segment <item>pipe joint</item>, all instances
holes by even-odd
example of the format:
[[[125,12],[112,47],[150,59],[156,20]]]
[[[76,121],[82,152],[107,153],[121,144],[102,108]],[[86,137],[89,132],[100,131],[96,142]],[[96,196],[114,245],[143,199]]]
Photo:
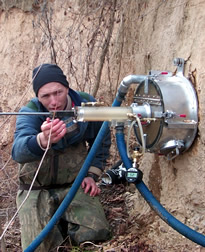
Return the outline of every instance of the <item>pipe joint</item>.
[[[116,133],[121,134],[124,132],[124,123],[123,122],[119,122],[115,127]]]
[[[119,91],[120,92],[126,94],[128,90],[130,85],[133,83],[135,84],[140,83],[145,80],[146,80],[147,76],[141,75],[129,75],[125,77],[120,84]]]

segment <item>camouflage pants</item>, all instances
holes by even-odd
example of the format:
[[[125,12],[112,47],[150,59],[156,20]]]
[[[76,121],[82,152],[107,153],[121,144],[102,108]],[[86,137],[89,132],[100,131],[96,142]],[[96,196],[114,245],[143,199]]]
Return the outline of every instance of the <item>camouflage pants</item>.
[[[83,190],[80,187],[79,189],[70,205],[61,218],[41,244],[35,251],[40,251],[44,252],[49,251],[57,251],[54,249],[62,243],[66,236],[70,236],[71,240],[78,244],[87,240],[91,241],[106,240],[110,238],[109,226],[104,214],[104,212],[98,197],[90,197],[89,194],[85,194]],[[67,193],[69,189],[54,189],[50,190],[32,190],[29,197],[19,212],[19,216],[21,227],[21,236],[22,248],[26,249],[39,233],[41,232],[57,209]],[[17,200],[17,206],[19,206],[27,194],[27,191],[18,191]]]

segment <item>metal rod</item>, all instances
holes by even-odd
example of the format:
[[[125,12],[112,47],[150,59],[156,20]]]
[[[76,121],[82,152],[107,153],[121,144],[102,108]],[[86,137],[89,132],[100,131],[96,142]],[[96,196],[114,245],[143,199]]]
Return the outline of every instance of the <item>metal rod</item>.
[[[49,112],[0,112],[0,115],[42,115],[49,116],[52,114]]]
[[[31,114],[31,116],[35,115],[39,116],[40,115],[52,117],[59,118],[57,117],[61,118],[65,116],[74,117],[75,115],[75,111],[73,110],[60,110],[58,111],[42,112],[0,112],[0,116],[17,115],[25,115],[30,116]]]

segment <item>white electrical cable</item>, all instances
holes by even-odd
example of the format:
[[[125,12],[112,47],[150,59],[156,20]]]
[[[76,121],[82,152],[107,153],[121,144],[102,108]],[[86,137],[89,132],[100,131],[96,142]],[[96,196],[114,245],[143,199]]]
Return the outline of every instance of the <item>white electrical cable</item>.
[[[142,145],[142,154],[146,153],[145,152],[146,147],[145,144],[144,135],[142,125],[140,120],[138,116],[136,118],[137,120],[140,132],[141,139]]]
[[[32,189],[34,183],[38,174],[45,157],[50,147],[50,141],[52,129],[53,125],[51,123],[51,128],[49,134],[47,146],[37,169],[31,184],[29,189],[26,195],[26,196],[13,216],[7,225],[2,234],[0,237],[0,241],[3,238],[6,232],[13,221],[24,204],[25,202],[28,198]],[[42,66],[42,64],[41,64],[33,78],[32,81],[33,83],[33,81],[39,72]],[[16,107],[18,106],[29,89],[27,89],[27,90],[22,97],[20,101],[17,105]],[[10,160],[11,158],[10,156],[10,158],[6,163],[1,170],[3,170],[6,166]],[[3,124],[0,126],[1,127]]]
[[[130,139],[131,131],[133,127],[136,122],[135,120],[133,121],[132,122],[129,128],[127,136],[127,142],[126,147],[128,158],[132,158],[131,157],[129,149],[129,145]]]
[[[24,204],[25,202],[28,198],[32,189],[34,183],[38,174],[45,157],[50,147],[50,141],[51,135],[53,124],[51,124],[51,127],[48,140],[47,146],[43,156],[42,157],[42,158],[37,169],[31,184],[25,198],[24,199],[13,216],[7,225],[2,234],[0,237],[0,241],[3,238],[7,230],[13,221]]]
[[[127,152],[128,157],[131,158],[131,156],[129,150],[129,143],[130,139],[131,131],[133,127],[137,120],[138,127],[139,125],[140,136],[142,144],[142,154],[146,153],[145,152],[145,148],[146,149],[144,137],[142,125],[139,117],[137,116],[135,116],[136,120],[132,121],[132,122],[129,128],[127,138],[127,142],[126,146]]]

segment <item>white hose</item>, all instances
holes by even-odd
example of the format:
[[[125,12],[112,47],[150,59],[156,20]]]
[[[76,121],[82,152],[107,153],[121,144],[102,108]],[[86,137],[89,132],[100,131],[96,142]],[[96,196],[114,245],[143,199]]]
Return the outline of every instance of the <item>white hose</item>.
[[[133,121],[132,122],[129,128],[127,138],[127,142],[126,146],[127,152],[128,157],[131,158],[131,156],[129,150],[129,146],[131,131],[133,127],[137,120],[138,127],[139,125],[140,136],[142,144],[142,154],[146,153],[145,152],[145,147],[146,149],[145,143],[143,131],[142,125],[139,117],[137,116],[136,115],[136,120]]]

